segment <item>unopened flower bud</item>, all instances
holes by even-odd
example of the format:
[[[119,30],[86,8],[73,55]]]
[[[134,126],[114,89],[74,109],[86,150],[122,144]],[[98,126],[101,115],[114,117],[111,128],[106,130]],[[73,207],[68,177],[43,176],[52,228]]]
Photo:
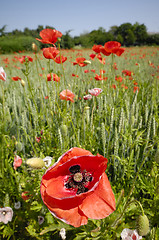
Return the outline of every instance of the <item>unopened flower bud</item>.
[[[36,169],[40,169],[44,167],[45,167],[45,163],[44,163],[43,159],[39,158],[31,158],[26,161],[27,165],[28,165],[33,168]]]
[[[67,135],[67,130],[68,130],[66,125],[64,123],[61,127],[61,132],[64,137],[68,136]]]
[[[145,215],[140,215],[137,220],[137,229],[138,233],[140,236],[144,236],[148,234],[149,230],[149,221],[146,215],[144,214]]]
[[[25,84],[25,81],[23,80],[21,80],[21,84],[24,88]]]
[[[34,43],[32,43],[32,50],[35,52],[37,52],[38,49],[36,44]]]
[[[91,61],[87,60],[84,60],[84,63],[87,64],[91,64]]]

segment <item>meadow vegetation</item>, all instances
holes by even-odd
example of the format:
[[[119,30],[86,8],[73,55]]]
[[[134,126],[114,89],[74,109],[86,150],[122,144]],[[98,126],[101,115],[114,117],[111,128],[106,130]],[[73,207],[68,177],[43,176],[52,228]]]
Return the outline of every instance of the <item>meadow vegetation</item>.
[[[45,59],[42,51],[36,52],[18,52],[18,48],[14,54],[0,55],[0,63],[7,75],[6,81],[0,80],[0,170],[0,206],[13,208],[13,219],[8,224],[0,223],[0,234],[3,239],[61,239],[59,232],[63,227],[66,231],[66,239],[121,239],[121,233],[125,228],[138,229],[139,225],[137,220],[140,215],[147,217],[149,222],[149,230],[143,235],[142,239],[152,239],[156,240],[159,235],[159,169],[159,140],[158,136],[159,126],[159,61],[159,47],[136,47],[126,48],[121,57],[114,54],[109,56],[99,55],[91,49],[77,50],[60,50],[60,55],[68,58],[60,65],[52,59]],[[75,228],[53,217],[41,199],[40,190],[41,179],[46,170],[47,166],[40,168],[27,165],[27,160],[31,158],[38,158],[43,159],[48,156],[52,158],[50,166],[54,164],[61,155],[73,147],[77,147],[88,150],[94,155],[98,153],[107,158],[108,162],[106,172],[116,199],[116,210],[107,218],[100,220],[89,220],[88,224]],[[64,89],[68,89],[75,95],[72,102],[61,99],[59,95]],[[87,100],[87,96],[90,90],[96,88],[103,89],[98,96],[92,96]],[[77,58],[85,58],[83,67],[78,63]],[[19,166],[14,163],[17,156],[22,160]],[[31,40],[30,36],[25,46],[27,51]],[[5,44],[9,46],[10,39]]]

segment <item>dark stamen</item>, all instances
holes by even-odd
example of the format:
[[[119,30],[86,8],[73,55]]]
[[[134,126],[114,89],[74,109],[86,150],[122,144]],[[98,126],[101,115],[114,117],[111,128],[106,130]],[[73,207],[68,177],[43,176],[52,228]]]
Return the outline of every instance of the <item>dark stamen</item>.
[[[80,166],[78,165],[73,165],[75,166],[71,166],[69,169],[69,171],[73,174],[78,173],[76,172],[80,172]]]

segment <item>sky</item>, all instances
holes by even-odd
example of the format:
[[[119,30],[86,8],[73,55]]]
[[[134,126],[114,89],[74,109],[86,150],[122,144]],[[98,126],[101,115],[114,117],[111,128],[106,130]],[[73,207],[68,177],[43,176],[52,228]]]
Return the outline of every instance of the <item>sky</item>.
[[[103,27],[106,31],[110,30],[111,26],[120,26],[121,24],[129,22],[129,23],[133,24],[137,22],[140,24],[145,24],[148,32],[159,32],[159,0],[89,0],[22,0],[1,0],[0,9],[1,7],[0,20],[0,28],[7,24],[6,32],[10,32],[16,29],[23,31],[25,27],[32,29],[36,29],[38,25],[49,26],[53,27],[64,34],[69,30],[71,30],[70,35],[73,36],[78,36],[83,33],[90,32],[93,30],[97,30],[99,27]]]

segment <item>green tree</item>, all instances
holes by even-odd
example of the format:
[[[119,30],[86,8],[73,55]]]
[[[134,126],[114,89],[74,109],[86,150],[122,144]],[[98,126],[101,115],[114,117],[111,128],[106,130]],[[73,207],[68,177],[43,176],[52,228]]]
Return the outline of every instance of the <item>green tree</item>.
[[[74,41],[72,37],[70,35],[71,30],[67,30],[69,31],[66,31],[66,34],[62,36],[62,40],[61,44],[62,48],[66,49],[70,49],[74,47]]]
[[[140,24],[136,22],[133,26],[134,30],[134,32],[136,39],[136,44],[138,45],[142,45],[146,43],[146,40],[148,36],[147,31],[147,29],[145,25],[144,24]]]

